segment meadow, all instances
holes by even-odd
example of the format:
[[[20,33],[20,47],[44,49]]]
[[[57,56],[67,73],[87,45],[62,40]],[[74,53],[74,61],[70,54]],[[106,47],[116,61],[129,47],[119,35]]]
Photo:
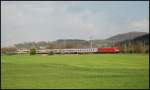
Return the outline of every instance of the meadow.
[[[33,56],[27,55],[10,55],[12,56],[5,55],[1,55],[1,88],[4,89],[148,89],[149,87],[149,55],[147,54],[93,54],[89,54],[87,55],[54,55],[50,56],[34,55]]]

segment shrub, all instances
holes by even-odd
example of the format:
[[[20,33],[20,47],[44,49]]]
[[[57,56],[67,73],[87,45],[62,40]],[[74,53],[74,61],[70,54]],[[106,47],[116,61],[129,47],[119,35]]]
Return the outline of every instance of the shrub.
[[[36,50],[37,49],[33,48],[31,49],[30,50],[30,55],[35,55],[36,54]]]
[[[49,55],[53,55],[54,53],[55,52],[51,51],[47,54]]]

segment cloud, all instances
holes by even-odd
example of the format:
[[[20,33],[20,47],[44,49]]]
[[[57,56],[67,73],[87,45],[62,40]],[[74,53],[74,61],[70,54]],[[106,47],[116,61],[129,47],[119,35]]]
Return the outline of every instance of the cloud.
[[[134,9],[130,10],[131,7],[125,8],[120,5],[114,5],[116,4],[111,5],[112,2],[108,4],[107,2],[71,2],[73,1],[65,2],[44,2],[40,1],[34,2],[21,1],[21,2],[17,1],[17,2],[13,1],[13,2],[9,1],[9,2],[4,1],[1,5],[1,23],[2,29],[1,27],[2,37],[2,44],[8,45],[20,42],[29,41],[52,41],[58,39],[70,38],[73,39],[83,39],[87,40],[92,36],[97,39],[104,39],[118,33],[123,33],[128,31],[132,31],[132,29],[140,28],[142,29],[147,28],[147,21],[138,21],[133,21],[128,24],[126,18],[127,20],[127,17],[131,20],[138,20],[133,18],[133,16],[139,18],[138,14],[134,14],[137,12]],[[127,15],[128,11],[131,11],[135,11],[134,13],[130,13]],[[122,12],[126,10],[125,14]],[[129,15],[132,14],[134,15]],[[129,17],[132,16],[131,18]],[[126,28],[129,27],[131,28]]]
[[[88,39],[90,34],[89,33],[95,30],[95,27],[93,21],[92,12],[86,11],[85,11],[78,13],[67,12],[68,7],[53,7],[49,6],[45,7],[28,7],[22,6],[24,7],[12,6],[14,7],[8,6],[3,6],[2,9],[2,40],[7,42],[7,44],[13,44],[18,42],[29,41],[38,41],[42,40],[47,41],[51,41],[56,39],[65,38],[75,38]],[[6,43],[6,42],[1,43],[4,44]],[[82,18],[87,17],[84,19]]]
[[[148,31],[149,29],[149,20],[144,19],[142,20],[130,21],[129,23],[129,27],[133,29],[141,30],[144,31]]]

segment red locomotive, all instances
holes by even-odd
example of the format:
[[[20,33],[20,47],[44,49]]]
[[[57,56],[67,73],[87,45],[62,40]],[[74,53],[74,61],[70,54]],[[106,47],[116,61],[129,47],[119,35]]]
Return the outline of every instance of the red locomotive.
[[[119,49],[117,48],[98,48],[98,52],[103,53],[118,53],[119,51]]]

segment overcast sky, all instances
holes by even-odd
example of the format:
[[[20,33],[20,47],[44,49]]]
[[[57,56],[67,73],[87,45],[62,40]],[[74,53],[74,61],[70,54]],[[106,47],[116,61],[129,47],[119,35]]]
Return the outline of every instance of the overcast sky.
[[[149,32],[149,2],[147,1],[92,1],[40,1],[1,1],[1,46],[9,46],[17,43],[35,41],[51,41],[59,39],[82,39],[89,40],[91,36],[94,39],[103,39],[107,38],[116,34],[129,32],[136,31],[145,32]]]

